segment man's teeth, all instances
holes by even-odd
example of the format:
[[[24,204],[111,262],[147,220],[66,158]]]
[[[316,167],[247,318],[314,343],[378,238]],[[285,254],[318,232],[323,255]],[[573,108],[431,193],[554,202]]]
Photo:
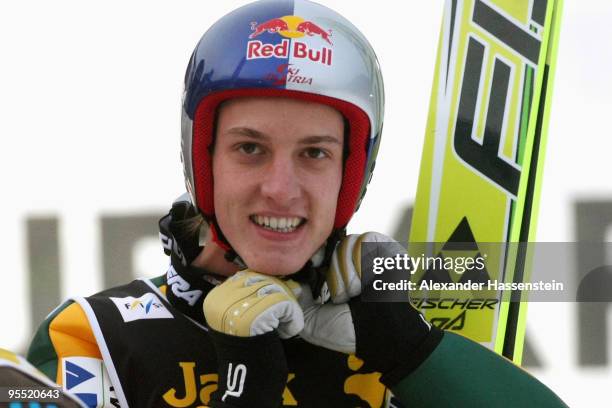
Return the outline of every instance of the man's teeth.
[[[255,223],[267,229],[273,230],[279,232],[292,232],[299,226],[303,219],[299,217],[271,217],[265,216],[255,215],[250,218],[255,222]]]

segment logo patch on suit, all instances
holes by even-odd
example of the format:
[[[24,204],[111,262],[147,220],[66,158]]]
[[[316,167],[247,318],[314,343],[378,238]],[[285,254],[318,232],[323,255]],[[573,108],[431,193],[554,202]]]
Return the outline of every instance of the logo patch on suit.
[[[110,298],[116,306],[121,314],[124,322],[128,322],[145,319],[150,319],[173,318],[172,314],[167,309],[156,295],[152,293],[147,293],[138,298],[136,298],[130,296],[122,298]]]
[[[63,377],[64,390],[65,390],[75,395],[85,403],[88,407],[92,408],[108,406],[114,395],[111,391],[111,384],[102,360],[96,358],[82,357],[70,357],[62,359]]]

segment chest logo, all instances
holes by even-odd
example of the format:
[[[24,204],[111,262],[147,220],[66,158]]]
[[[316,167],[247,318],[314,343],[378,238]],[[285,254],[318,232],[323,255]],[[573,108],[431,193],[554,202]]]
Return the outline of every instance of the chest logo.
[[[111,297],[110,299],[116,306],[125,322],[129,322],[137,320],[150,319],[173,318],[173,316],[154,293],[146,293],[143,296],[136,298],[130,296],[122,298]]]

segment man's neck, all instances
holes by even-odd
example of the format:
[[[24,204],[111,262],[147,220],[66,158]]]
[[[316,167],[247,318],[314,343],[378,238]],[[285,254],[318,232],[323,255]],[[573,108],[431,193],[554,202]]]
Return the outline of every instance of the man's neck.
[[[224,276],[231,276],[239,270],[240,268],[235,264],[226,260],[225,255],[225,251],[213,242],[208,242],[198,256],[192,261],[192,266],[203,269],[211,273]]]

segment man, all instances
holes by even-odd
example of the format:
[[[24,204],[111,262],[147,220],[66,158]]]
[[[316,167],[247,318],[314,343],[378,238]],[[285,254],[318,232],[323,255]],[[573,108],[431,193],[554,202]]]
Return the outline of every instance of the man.
[[[76,298],[55,310],[38,331],[27,356],[34,365],[91,406],[157,406],[268,407],[289,406],[315,407],[394,406],[442,406],[514,405],[563,406],[547,388],[504,359],[463,338],[433,328],[407,303],[363,303],[359,298],[361,273],[357,255],[362,241],[387,240],[376,233],[345,237],[345,228],[363,196],[373,170],[382,127],[383,103],[382,77],[373,51],[361,33],[340,15],[320,5],[303,0],[276,0],[251,3],[223,17],[202,37],[192,56],[186,73],[182,121],[182,156],[189,199],[180,199],[160,222],[163,244],[172,261],[166,274],[154,280],[141,280],[85,298]]]

